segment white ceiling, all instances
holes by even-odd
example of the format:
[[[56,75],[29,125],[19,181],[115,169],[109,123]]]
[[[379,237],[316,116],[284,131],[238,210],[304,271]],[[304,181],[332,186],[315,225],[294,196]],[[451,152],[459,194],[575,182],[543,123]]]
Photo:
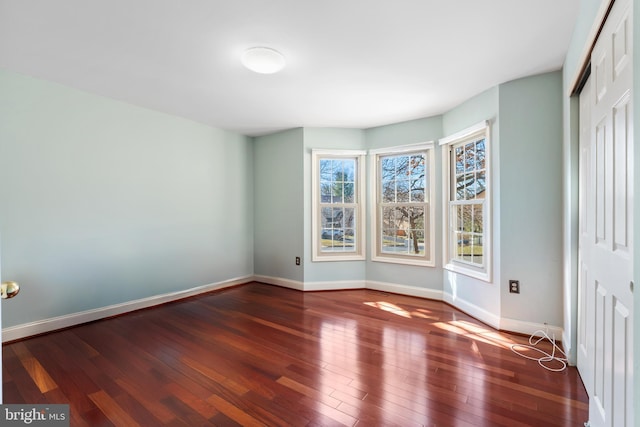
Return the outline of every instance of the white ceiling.
[[[0,0],[0,67],[240,133],[257,135],[294,127],[370,127],[440,114],[478,93],[501,82],[561,68],[577,16],[579,0],[155,0]],[[288,67],[276,75],[259,75],[244,69],[239,59],[243,51],[252,46],[269,46],[284,53]]]

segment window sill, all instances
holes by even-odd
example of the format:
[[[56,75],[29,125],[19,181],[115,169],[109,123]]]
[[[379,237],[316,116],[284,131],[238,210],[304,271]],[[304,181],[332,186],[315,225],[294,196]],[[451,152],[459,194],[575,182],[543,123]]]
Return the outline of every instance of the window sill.
[[[435,262],[431,260],[412,259],[410,258],[374,255],[372,257],[372,261],[377,262],[381,262],[399,264],[416,266],[425,267],[435,267]]]
[[[491,273],[483,269],[473,267],[459,264],[454,262],[450,262],[444,265],[444,269],[452,272],[470,277],[486,282],[491,282]]]
[[[351,261],[362,261],[367,259],[364,255],[320,255],[314,254],[312,257],[312,262],[328,262]]]

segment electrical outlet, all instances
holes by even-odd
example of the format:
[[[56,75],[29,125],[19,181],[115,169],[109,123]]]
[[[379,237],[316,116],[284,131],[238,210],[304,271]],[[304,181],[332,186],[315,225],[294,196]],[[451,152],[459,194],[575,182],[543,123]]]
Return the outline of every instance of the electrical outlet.
[[[520,292],[520,285],[519,280],[509,280],[509,292],[519,294]]]
[[[295,263],[296,265],[300,265],[301,263],[301,259],[298,255],[296,258],[295,256]]]

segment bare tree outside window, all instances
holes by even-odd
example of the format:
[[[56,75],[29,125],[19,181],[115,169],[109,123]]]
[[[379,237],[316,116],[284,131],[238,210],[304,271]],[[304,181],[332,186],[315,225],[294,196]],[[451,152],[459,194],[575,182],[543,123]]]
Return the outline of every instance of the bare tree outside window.
[[[426,151],[421,151],[407,154],[379,156],[379,174],[378,215],[381,220],[379,224],[381,238],[380,253],[394,255],[424,256],[429,249],[429,245],[425,244],[428,237],[426,233],[427,229],[429,211],[428,207],[427,166],[428,155]]]
[[[454,146],[452,151],[455,183],[455,188],[453,188],[450,202],[453,227],[452,258],[473,264],[483,265],[484,259],[484,208],[486,185],[485,137],[477,139]]]

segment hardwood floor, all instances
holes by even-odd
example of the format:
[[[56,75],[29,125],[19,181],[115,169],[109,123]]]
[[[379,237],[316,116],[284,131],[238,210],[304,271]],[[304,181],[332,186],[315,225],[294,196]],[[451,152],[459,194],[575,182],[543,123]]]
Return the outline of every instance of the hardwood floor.
[[[581,426],[588,418],[588,398],[575,368],[552,373],[510,351],[510,343],[525,342],[527,338],[500,333],[443,303],[368,290],[355,290],[307,293],[256,283],[241,286],[4,345],[3,366],[4,403],[70,403],[71,426],[272,426],[318,426],[322,425],[373,426]]]

